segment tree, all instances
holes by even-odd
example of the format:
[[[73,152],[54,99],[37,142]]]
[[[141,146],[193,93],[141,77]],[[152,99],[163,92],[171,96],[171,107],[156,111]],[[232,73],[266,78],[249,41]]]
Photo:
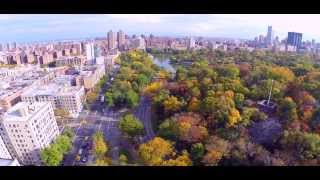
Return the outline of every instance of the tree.
[[[107,166],[111,165],[112,161],[110,158],[103,156],[105,157],[103,157],[96,159],[95,164],[94,162],[94,166]]]
[[[120,119],[119,125],[119,129],[123,132],[130,136],[131,137],[137,136],[138,135],[142,135],[144,132],[144,127],[142,123],[133,115],[132,114],[128,114],[126,115]]]
[[[180,110],[182,106],[182,102],[179,101],[177,97],[173,96],[169,96],[163,103],[165,111],[174,112]]]
[[[65,135],[60,135],[62,136],[57,137],[55,141],[50,146],[43,149],[40,153],[40,157],[43,163],[48,166],[56,166],[60,164],[63,158],[63,155],[70,151],[72,145],[71,142],[71,138]]]
[[[255,108],[251,108],[245,107],[242,112],[241,119],[241,124],[245,126],[247,126],[251,125],[252,121],[256,121],[265,120],[267,118],[266,114],[263,114],[265,113],[259,111],[259,109]]]
[[[65,135],[62,135],[60,136],[56,139],[55,144],[57,144],[57,148],[58,147],[60,152],[63,154],[64,154],[69,151],[70,151],[70,150],[72,146],[71,141],[69,137]]]
[[[127,91],[126,96],[126,100],[129,106],[130,108],[131,106],[131,108],[136,106],[137,104],[138,106],[139,101],[139,97],[137,93],[131,89]]]
[[[148,94],[152,94],[157,92],[161,89],[162,85],[162,83],[158,81],[154,82],[153,82],[149,85],[144,88],[144,92]]]
[[[139,74],[136,79],[136,81],[138,84],[139,86],[139,90],[142,86],[143,87],[149,83],[149,80],[147,76],[143,74]]]
[[[320,108],[318,108],[313,114],[312,118],[311,119],[311,127],[318,132],[320,132]]]
[[[236,108],[232,108],[228,117],[228,120],[227,127],[234,127],[237,123],[241,122],[241,117],[239,112]]]
[[[126,155],[124,154],[120,154],[119,159],[119,164],[122,165],[127,165],[128,161],[128,159]]]
[[[169,141],[167,141],[159,137],[156,137],[146,143],[140,145],[139,148],[138,152],[140,157],[145,164],[151,166],[157,166],[162,165],[163,162],[165,157],[169,157],[173,155],[174,153],[174,149],[171,142]]]
[[[233,65],[224,65],[226,66],[222,66],[218,68],[217,69],[218,74],[222,77],[227,77],[233,79],[237,78],[238,76],[239,78],[240,72],[239,68]]]
[[[54,115],[57,116],[59,116],[65,118],[69,117],[69,115],[70,115],[68,111],[62,108],[56,108],[54,111]]]
[[[75,134],[75,133],[72,128],[68,127],[65,127],[64,132],[63,130],[63,135],[67,136],[71,139],[73,139],[73,138]]]
[[[56,145],[52,145],[42,150],[40,154],[41,159],[44,164],[44,165],[49,166],[58,166],[62,160],[63,159],[63,155],[60,151],[58,146]]]
[[[189,153],[185,150],[183,150],[181,155],[174,159],[170,159],[163,162],[162,165],[165,166],[191,166],[192,164],[192,162],[190,158],[189,157]]]
[[[168,90],[164,89],[161,90],[156,94],[152,97],[153,104],[157,106],[155,107],[158,107],[162,104],[164,100],[168,98],[170,93]]]
[[[191,156],[194,161],[198,163],[202,158],[205,152],[205,148],[203,144],[201,143],[196,143],[192,145],[191,148]]]
[[[202,104],[203,110],[205,113],[213,116],[215,121],[227,127],[231,127],[238,123],[241,119],[240,115],[238,111],[235,107],[235,104],[233,98],[232,91],[221,92],[217,92],[209,91],[207,96],[203,101]],[[209,122],[212,123],[216,123],[214,122]]]
[[[97,158],[97,159],[101,159],[106,154],[108,150],[108,147],[104,139],[104,135],[103,132],[99,131],[95,133],[93,137],[93,145],[94,153]]]
[[[98,93],[94,92],[88,92],[86,96],[86,99],[89,104],[91,104],[95,102],[96,101],[98,97]]]
[[[280,102],[278,109],[278,113],[281,118],[290,122],[291,122],[298,119],[297,111],[296,109],[297,105],[296,104],[292,99],[291,97],[287,97],[281,101]]]
[[[107,106],[111,107],[115,105],[114,102],[113,98],[113,94],[110,92],[106,92],[105,95],[105,101],[107,105]]]
[[[240,109],[244,106],[243,105],[245,98],[243,94],[241,93],[236,93],[234,97],[235,104],[238,109]]]
[[[218,151],[211,150],[207,152],[203,158],[202,162],[206,165],[212,165],[210,166],[217,165],[222,158],[223,157],[223,153]]]
[[[192,97],[190,101],[189,100],[188,109],[187,107],[188,111],[195,112],[199,111],[200,109],[200,105],[201,105],[199,100],[195,97]]]
[[[159,126],[158,134],[162,137],[166,139],[175,140],[177,139],[179,134],[178,133],[178,128],[176,122],[170,118],[162,122]]]
[[[320,136],[317,134],[309,133],[305,133],[297,131],[285,131],[282,138],[280,142],[283,147],[288,150],[292,150],[295,152],[295,156],[299,157],[301,160],[308,159],[306,160],[311,159],[318,158],[320,155]]]

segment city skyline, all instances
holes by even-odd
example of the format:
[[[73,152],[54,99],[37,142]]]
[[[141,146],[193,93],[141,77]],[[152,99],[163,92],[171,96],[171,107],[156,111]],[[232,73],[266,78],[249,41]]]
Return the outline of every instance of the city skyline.
[[[115,32],[121,30],[130,35],[134,34],[138,35],[143,34],[153,34],[157,36],[191,36],[218,37],[242,39],[252,39],[260,34],[267,35],[267,26],[272,26],[274,31],[274,35],[280,37],[280,39],[286,38],[288,32],[298,32],[304,34],[303,41],[313,39],[320,40],[319,27],[312,23],[320,18],[320,15],[265,15],[261,14],[257,15],[252,14],[250,15],[244,14],[240,15],[232,14],[216,14],[212,15],[198,14],[187,15],[177,14],[173,15],[163,14],[109,14],[105,15],[101,14],[97,15],[67,15],[59,14],[54,16],[49,14],[43,15],[21,15],[12,14],[10,15],[0,15],[0,24],[3,27],[0,31],[0,35],[1,43],[11,42],[24,43],[39,41],[51,41],[53,40],[101,37],[107,36],[106,31],[110,29]]]

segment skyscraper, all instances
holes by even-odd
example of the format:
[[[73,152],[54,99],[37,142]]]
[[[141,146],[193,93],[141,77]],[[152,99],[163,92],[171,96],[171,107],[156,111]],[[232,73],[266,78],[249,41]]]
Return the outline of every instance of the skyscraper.
[[[288,32],[288,36],[287,43],[288,45],[295,46],[297,48],[299,48],[301,46],[302,38],[302,33],[292,32]]]
[[[267,44],[271,44],[272,42],[272,37],[273,39],[272,35],[273,37],[272,26],[268,26],[268,29],[266,38],[266,42]]]
[[[16,49],[17,45],[16,47],[16,42],[13,42],[12,44],[12,48],[10,49]]]
[[[124,32],[120,30],[117,34],[118,48],[120,49],[124,46],[125,42],[125,36]]]
[[[188,49],[191,49],[195,47],[195,41],[191,36],[188,40],[187,46],[188,44]]]
[[[94,48],[94,44],[91,42],[87,44],[86,45],[86,56],[88,61],[93,60],[94,60],[95,56]]]
[[[115,49],[116,47],[116,38],[114,32],[113,33],[111,29],[110,32],[109,30],[107,37],[108,35],[108,49]]]

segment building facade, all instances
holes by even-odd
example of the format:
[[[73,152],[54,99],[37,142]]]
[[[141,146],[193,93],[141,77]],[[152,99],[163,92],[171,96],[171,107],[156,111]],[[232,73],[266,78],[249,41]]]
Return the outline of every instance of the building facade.
[[[123,31],[121,29],[117,34],[118,48],[122,50],[124,48],[125,42],[125,35]]]
[[[68,111],[72,117],[77,117],[81,111],[83,107],[83,103],[85,94],[85,91],[83,86],[60,86],[56,84],[53,83],[47,86],[39,86],[31,89],[25,92],[21,95],[21,100],[24,102],[32,103],[39,102],[50,102],[52,106],[54,109],[59,108],[60,108],[64,109]]]
[[[109,31],[107,35],[108,43],[108,49],[115,49],[116,47],[116,40],[115,33],[111,31]]]
[[[298,50],[301,46],[302,38],[302,33],[290,32],[288,32],[287,44],[293,46],[295,46]]]
[[[40,152],[43,149],[49,146],[56,138],[59,134],[59,131],[51,104],[47,102],[38,102],[31,104],[24,102],[20,102],[11,108],[2,116],[0,129],[1,135],[4,139],[9,151],[13,157],[18,159],[21,164],[26,165],[41,165]]]
[[[86,56],[88,61],[94,60],[95,56],[93,55],[95,55],[94,48],[94,43],[90,43],[86,44]]]
[[[3,140],[1,136],[0,137],[0,159],[10,159],[12,158]]]

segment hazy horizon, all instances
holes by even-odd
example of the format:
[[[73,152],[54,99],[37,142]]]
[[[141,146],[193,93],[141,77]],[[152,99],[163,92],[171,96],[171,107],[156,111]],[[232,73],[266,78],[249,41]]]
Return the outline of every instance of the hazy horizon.
[[[20,14],[12,14],[4,15],[0,15],[0,31],[0,43],[7,43],[14,42],[21,43],[40,42],[67,39],[77,39],[99,37],[104,37],[109,30],[117,31],[121,29],[127,34],[131,35],[134,34],[138,35],[143,34],[147,35],[152,34],[156,36],[198,36],[220,38],[253,39],[261,34],[266,36],[268,24],[272,26],[276,36],[282,39],[286,37],[288,32],[292,31],[303,33],[303,40],[310,40],[313,38],[320,42],[320,26],[314,24],[320,19],[320,15],[277,15],[273,14],[269,15],[241,14],[242,15],[232,14],[212,14],[208,15],[202,14],[187,14],[189,15],[175,14],[171,15],[167,14],[109,14],[105,15],[101,14],[51,14],[30,14],[26,15]]]

